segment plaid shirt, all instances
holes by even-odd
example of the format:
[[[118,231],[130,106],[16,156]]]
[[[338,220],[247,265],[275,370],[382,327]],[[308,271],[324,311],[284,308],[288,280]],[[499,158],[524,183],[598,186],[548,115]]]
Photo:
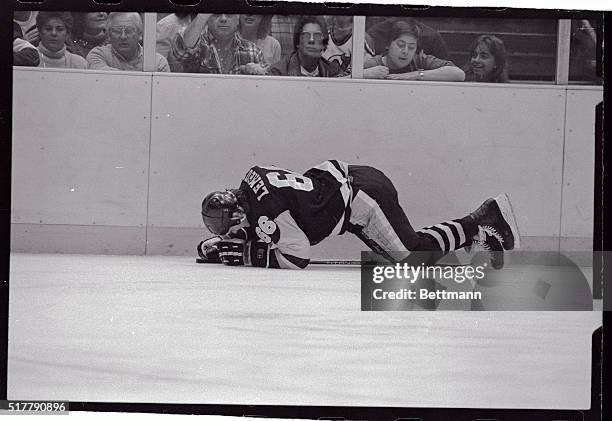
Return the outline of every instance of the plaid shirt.
[[[191,73],[210,73],[219,74],[223,73],[214,37],[206,29],[201,33],[196,45],[192,48],[185,48],[184,41],[180,34],[176,37],[172,47],[172,53],[175,57],[183,66],[183,71]],[[241,66],[251,63],[265,63],[262,51],[258,48],[256,44],[242,38],[236,33],[232,41],[233,57],[233,61],[230,69],[225,74],[242,74]]]

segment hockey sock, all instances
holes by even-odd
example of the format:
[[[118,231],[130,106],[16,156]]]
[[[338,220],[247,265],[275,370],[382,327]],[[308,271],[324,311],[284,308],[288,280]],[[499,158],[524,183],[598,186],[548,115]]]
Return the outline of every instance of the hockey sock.
[[[444,222],[428,227],[421,229],[418,233],[429,237],[433,240],[432,244],[436,245],[444,254],[463,247],[471,243],[472,237],[476,235],[478,231],[478,227],[470,217],[462,218]]]

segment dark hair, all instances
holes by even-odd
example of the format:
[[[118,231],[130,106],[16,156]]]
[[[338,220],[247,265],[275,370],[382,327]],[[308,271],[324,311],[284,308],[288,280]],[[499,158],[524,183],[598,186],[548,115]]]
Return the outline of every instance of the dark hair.
[[[73,23],[72,34],[76,40],[77,39],[82,37],[85,30],[86,24],[85,25],[87,13],[81,12],[73,12],[72,14],[74,22]]]
[[[421,50],[420,49],[420,29],[417,23],[414,19],[410,18],[406,18],[396,22],[392,24],[391,28],[389,32],[389,36],[387,44],[387,47],[395,40],[406,33],[415,37],[417,41],[417,51]]]
[[[49,21],[54,18],[61,20],[64,24],[66,28],[67,33],[72,33],[73,23],[73,15],[69,12],[54,12],[40,11],[36,17],[36,25],[39,31],[40,31],[45,24]]]
[[[323,45],[327,46],[329,39],[328,28],[325,20],[322,16],[306,15],[304,16],[300,16],[295,26],[293,39],[294,47],[297,51],[297,47],[300,43],[300,39],[303,28],[306,24],[311,23],[318,24],[320,27],[323,34]]]
[[[269,35],[271,31],[272,21],[273,15],[256,15],[261,17],[256,33],[257,39],[265,39],[267,35]],[[241,28],[241,24],[239,22],[239,32]]]
[[[82,36],[84,29],[85,13],[78,12],[74,12],[72,13],[73,19],[73,25],[72,34],[75,38],[79,38]]]
[[[470,60],[473,56],[475,51],[479,45],[484,44],[494,57],[496,66],[491,77],[482,82],[489,82],[504,83],[509,82],[508,67],[507,52],[503,41],[499,38],[493,35],[484,34],[476,38],[472,44],[469,51],[470,53]]]
[[[270,34],[273,15],[262,15],[262,16],[257,32],[257,37],[258,39],[262,39],[266,38],[266,36]]]

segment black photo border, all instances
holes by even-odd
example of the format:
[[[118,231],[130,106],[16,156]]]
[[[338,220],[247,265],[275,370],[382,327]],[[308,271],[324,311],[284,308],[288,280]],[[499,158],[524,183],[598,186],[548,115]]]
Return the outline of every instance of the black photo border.
[[[82,12],[95,10],[110,11],[166,12],[221,12],[252,13],[350,15],[434,17],[452,15],[461,17],[538,18],[571,19],[594,18],[602,22],[604,41],[603,56],[608,58],[611,50],[612,38],[605,28],[612,18],[612,12],[585,10],[561,10],[505,8],[481,8],[365,4],[311,3],[235,0],[177,0],[199,2],[193,6],[176,5],[169,0],[53,0],[32,1],[0,0],[0,190],[0,362],[0,401],[7,398],[7,376],[10,248],[12,97],[12,41],[11,22],[14,10],[49,10]],[[496,420],[606,420],[603,379],[609,376],[609,364],[603,357],[604,330],[610,321],[610,313],[603,311],[603,325],[594,332],[592,338],[592,393],[590,410],[565,410],[429,408],[308,406],[244,405],[90,402],[70,402],[70,411],[182,414],[319,419],[418,420],[463,421],[483,419]],[[610,196],[607,186],[610,176],[610,147],[605,148],[604,135],[610,131],[610,113],[608,108],[599,106],[596,135],[594,250],[611,251],[612,233],[604,211],[610,208]],[[601,270],[604,302],[608,302],[609,294],[604,282],[609,278],[611,262],[606,258],[593,274]],[[606,76],[611,67],[608,63],[598,64],[604,75],[604,101],[610,100]]]

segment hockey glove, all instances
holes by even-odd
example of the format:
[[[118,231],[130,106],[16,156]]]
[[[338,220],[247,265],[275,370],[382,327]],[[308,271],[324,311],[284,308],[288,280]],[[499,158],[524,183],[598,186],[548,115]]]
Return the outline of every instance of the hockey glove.
[[[219,252],[218,245],[223,239],[219,236],[215,236],[200,242],[197,247],[197,250],[199,257],[209,263],[221,263],[221,260],[219,256]]]
[[[237,265],[245,265],[245,254],[246,244],[245,240],[237,239],[228,239],[226,240],[221,240],[217,245],[219,252],[219,257],[223,264],[232,266]]]
[[[274,249],[271,249],[269,244],[261,241],[253,241],[249,243],[248,255],[250,259],[250,263],[252,266],[268,268],[279,268],[279,266]]]

